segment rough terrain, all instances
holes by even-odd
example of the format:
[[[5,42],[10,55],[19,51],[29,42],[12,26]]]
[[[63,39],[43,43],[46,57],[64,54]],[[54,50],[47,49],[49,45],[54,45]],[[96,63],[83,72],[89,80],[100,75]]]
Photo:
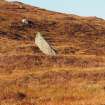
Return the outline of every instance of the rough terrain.
[[[55,12],[50,11],[36,7],[31,6],[18,2],[12,2],[0,1],[0,105],[105,105],[105,20],[100,18],[94,17],[82,17],[71,14],[66,14]],[[54,47],[58,55],[53,57],[44,55],[37,47],[34,42],[35,36],[37,32],[41,32],[46,40]],[[31,23],[27,25],[22,24],[21,20],[25,18]]]

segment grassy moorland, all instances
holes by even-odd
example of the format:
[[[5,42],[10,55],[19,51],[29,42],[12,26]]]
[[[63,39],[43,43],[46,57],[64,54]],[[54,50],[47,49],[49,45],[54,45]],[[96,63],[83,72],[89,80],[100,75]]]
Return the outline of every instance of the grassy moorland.
[[[0,105],[105,105],[105,20],[95,17],[82,17],[70,14],[65,14],[49,11],[35,7],[34,7],[17,2],[11,3],[3,1],[0,1]],[[44,55],[37,47],[34,43],[35,33],[40,31],[48,42],[55,48],[57,52],[57,56],[51,57]],[[31,24],[24,26],[20,21],[25,18],[31,22]]]

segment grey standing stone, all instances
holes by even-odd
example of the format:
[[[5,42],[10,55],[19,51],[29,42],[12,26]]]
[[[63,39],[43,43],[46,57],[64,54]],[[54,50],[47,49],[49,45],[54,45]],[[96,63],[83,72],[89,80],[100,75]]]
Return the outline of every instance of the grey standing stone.
[[[56,54],[56,52],[54,50],[43,37],[39,31],[36,35],[35,39],[35,43],[40,50],[45,54],[51,56],[55,56]]]

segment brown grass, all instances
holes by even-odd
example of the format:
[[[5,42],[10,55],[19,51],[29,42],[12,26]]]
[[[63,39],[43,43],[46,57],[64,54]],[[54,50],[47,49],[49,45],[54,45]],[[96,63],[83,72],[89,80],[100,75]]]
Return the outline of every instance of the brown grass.
[[[0,1],[0,105],[104,105],[105,103],[105,43],[105,20],[99,18],[93,17],[82,17],[54,12],[49,11],[35,7],[34,7],[20,3],[11,3],[3,1]],[[42,32],[45,38],[57,51],[57,56],[51,57],[45,55],[36,47],[34,43],[35,33],[39,31]],[[25,26],[20,21],[25,17],[33,23],[31,25]]]
[[[45,68],[37,70],[36,69],[28,70],[25,72],[27,70],[20,70],[22,71],[16,70],[12,73],[6,74],[5,73],[0,76],[0,81],[1,89],[0,87],[1,92],[0,99],[1,99],[1,103],[3,102],[6,104],[13,105],[13,103],[18,104],[25,105],[29,104],[30,105],[50,105],[48,104],[55,105],[62,105],[60,104],[69,105],[76,105],[81,104],[86,105],[90,104],[95,105],[104,104],[105,87],[104,83],[105,83],[104,79],[105,75],[104,68],[96,68],[84,69],[80,70],[80,68],[73,68],[71,69],[69,68],[65,70],[65,68],[62,68],[52,69],[52,67],[50,68]]]

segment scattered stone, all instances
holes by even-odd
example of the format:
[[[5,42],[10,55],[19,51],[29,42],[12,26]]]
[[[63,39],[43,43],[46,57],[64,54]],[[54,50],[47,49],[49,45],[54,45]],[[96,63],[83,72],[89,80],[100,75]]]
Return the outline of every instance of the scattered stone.
[[[28,20],[24,18],[24,19],[21,20],[21,21],[24,25],[28,25]]]

